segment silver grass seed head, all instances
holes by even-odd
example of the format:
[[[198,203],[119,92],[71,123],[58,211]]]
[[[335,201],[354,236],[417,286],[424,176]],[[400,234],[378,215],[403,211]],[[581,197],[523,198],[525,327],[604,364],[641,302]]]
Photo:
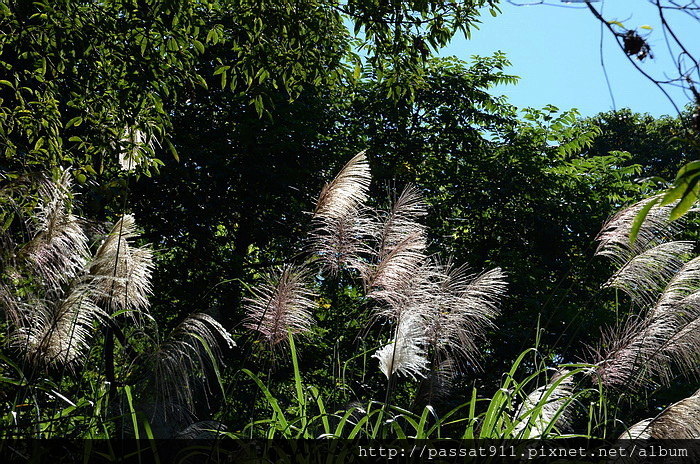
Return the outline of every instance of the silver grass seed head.
[[[324,218],[336,218],[346,216],[366,200],[371,179],[371,173],[364,150],[356,155],[343,167],[334,180],[324,186],[317,201],[314,216]]]
[[[224,348],[233,348],[236,344],[226,329],[212,317],[203,313],[193,313],[182,321],[152,355],[154,390],[159,397],[162,404],[168,405],[163,414],[180,414],[193,406],[193,393],[197,382],[208,382],[207,370],[213,369],[217,370],[222,362],[222,352]]]
[[[149,307],[148,295],[152,293],[151,277],[154,268],[153,259],[153,252],[149,246],[135,247],[131,244],[132,240],[138,236],[134,217],[127,213],[113,227],[98,249],[90,266],[89,272],[93,279],[93,284],[99,292],[98,302],[107,305],[112,312],[119,310],[127,310],[133,315],[145,310]]]
[[[618,439],[621,440],[646,440],[651,438],[651,433],[650,426],[653,420],[654,419],[645,419],[633,425],[624,432]]]
[[[603,226],[601,231],[596,238],[599,242],[596,254],[608,257],[621,266],[634,256],[667,240],[678,232],[682,226],[680,221],[670,221],[670,215],[673,205],[662,206],[656,205],[650,209],[644,221],[641,225],[635,242],[631,244],[630,235],[635,220],[639,212],[650,203],[658,201],[661,196],[656,196],[641,201],[622,210],[609,219]]]
[[[669,359],[662,350],[664,343],[672,333],[665,325],[650,326],[648,321],[639,317],[630,317],[620,328],[603,332],[602,343],[604,347],[597,350],[597,358],[595,374],[606,387],[623,388],[635,391],[647,383],[651,375],[661,372],[667,367]]]
[[[49,288],[58,289],[62,285],[81,273],[89,256],[88,239],[82,228],[82,221],[71,212],[72,202],[72,184],[71,175],[68,170],[62,170],[57,181],[48,178],[39,186],[39,202],[35,210],[34,218],[36,222],[33,228],[33,238],[23,247],[22,254],[27,256],[30,266]]]
[[[620,289],[644,307],[653,305],[660,294],[678,271],[682,268],[694,246],[692,242],[676,241],[657,245],[633,257],[618,270],[605,285]]]
[[[411,234],[391,248],[380,250],[378,261],[365,267],[362,276],[367,297],[371,298],[377,301],[386,303],[393,307],[400,305],[416,289],[418,284],[427,278],[426,273],[430,272],[426,266],[428,259],[423,252],[425,248],[425,240],[422,235]]]
[[[700,365],[697,360],[700,359],[700,316],[682,326],[680,330],[674,334],[664,348],[664,355],[671,359],[679,367],[682,372],[692,374],[700,378]],[[666,379],[667,383],[671,379]]]
[[[694,319],[700,316],[700,256],[687,262],[675,273],[658,299],[652,312],[652,316],[657,316],[661,314],[672,312],[677,314],[682,313],[687,319]]]
[[[620,331],[604,334],[603,341],[608,348],[599,355],[598,373],[604,385],[637,389],[655,376],[664,384],[670,382],[675,367],[686,373],[699,373],[697,360],[700,355],[700,338],[695,335],[696,322],[700,316],[700,294],[697,289],[700,278],[700,262],[697,258],[684,263],[692,245],[686,242],[672,242],[659,245],[640,254],[620,269],[610,281],[610,285],[622,289],[633,297],[646,312],[628,319]]]
[[[72,369],[79,364],[90,348],[93,335],[97,326],[101,325],[108,316],[96,305],[92,298],[93,290],[90,285],[81,284],[70,292],[64,299],[54,302],[35,301],[22,306],[22,323],[16,329],[11,338],[12,344],[25,352],[28,360],[37,367],[57,367],[64,366]]]
[[[323,268],[332,275],[337,275],[342,268],[361,269],[364,265],[362,255],[368,251],[366,244],[368,238],[374,235],[372,231],[373,224],[369,218],[369,211],[364,205],[368,192],[371,179],[369,166],[364,151],[355,156],[343,167],[334,180],[324,186],[316,205],[313,220],[313,230],[310,243],[312,252],[319,257]]]
[[[627,439],[683,440],[700,440],[700,390],[691,396],[669,406],[654,418],[646,419],[634,425],[619,437],[620,440]]]
[[[346,215],[338,217],[326,217],[314,220],[316,227],[310,234],[310,242],[311,250],[318,258],[323,270],[332,276],[336,276],[343,269],[351,269],[363,274],[367,264],[366,257],[370,255],[372,251],[368,243],[374,235],[373,229],[376,224],[369,218],[370,212],[368,208],[360,207]]]
[[[433,319],[435,347],[439,350],[452,352],[457,361],[463,366],[467,364],[477,365],[476,360],[480,351],[478,341],[484,339],[487,330],[495,327],[494,320],[500,313],[500,301],[506,290],[505,274],[499,267],[473,277],[467,274],[464,268],[446,268],[437,302],[437,308],[433,312]]]
[[[301,334],[309,332],[314,323],[311,310],[316,306],[315,296],[308,286],[308,270],[303,267],[285,266],[276,274],[268,275],[266,281],[253,288],[253,296],[244,300],[246,315],[244,322],[244,327],[256,331],[272,346],[288,342],[288,333]]]
[[[695,335],[700,314],[700,259],[690,259],[694,244],[689,242],[669,241],[683,226],[683,220],[670,221],[670,212],[675,205],[660,206],[661,195],[643,201],[621,211],[608,221],[597,238],[600,242],[597,254],[609,256],[620,268],[606,284],[627,293],[639,309],[639,314],[632,316],[617,331],[604,333],[603,344],[607,348],[599,350],[596,372],[604,385],[635,390],[651,382],[669,383],[677,367],[685,373],[700,373],[697,362],[700,352],[700,337]],[[635,243],[628,240],[639,211],[650,207],[646,219],[642,222]]]
[[[396,308],[395,313],[401,312],[398,308],[406,305],[406,300],[416,300],[412,295],[418,293],[416,290],[431,280],[429,262],[425,252],[427,246],[426,235],[426,227],[417,220],[425,214],[426,206],[416,187],[408,186],[394,203],[389,211],[379,214],[376,228],[377,234],[375,238],[376,248],[372,253],[373,257],[361,274],[367,297]]]
[[[381,225],[380,235],[379,239],[380,243],[380,249],[390,249],[396,246],[403,241],[408,235],[425,236],[426,226],[417,221],[427,214],[427,206],[420,191],[414,186],[409,184],[404,189],[397,199],[393,203],[391,209],[385,213],[385,218]]]

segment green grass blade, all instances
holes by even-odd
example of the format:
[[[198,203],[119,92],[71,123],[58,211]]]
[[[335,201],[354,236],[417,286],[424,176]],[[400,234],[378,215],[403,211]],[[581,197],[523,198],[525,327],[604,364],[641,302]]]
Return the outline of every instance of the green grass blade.
[[[269,390],[262,382],[259,377],[249,370],[245,368],[241,370],[246,374],[256,383],[263,393],[275,416],[274,416],[276,423],[277,429],[280,430],[285,438],[292,438],[289,434],[289,425],[278,403],[277,399],[273,396]]]

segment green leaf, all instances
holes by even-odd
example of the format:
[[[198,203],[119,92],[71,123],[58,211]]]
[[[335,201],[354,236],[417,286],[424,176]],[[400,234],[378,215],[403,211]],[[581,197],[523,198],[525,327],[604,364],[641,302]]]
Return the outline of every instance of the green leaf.
[[[205,50],[204,45],[199,41],[194,39],[193,44],[200,54],[203,54]]]
[[[207,43],[217,44],[219,39],[219,35],[218,31],[215,27],[210,30],[209,31],[205,40],[206,44]]]
[[[700,180],[700,176],[695,176],[688,184],[679,203],[673,208],[670,214],[670,220],[676,220],[686,214],[695,203],[698,198],[700,191],[698,187],[698,183]]]
[[[7,217],[3,217],[4,221],[3,220],[2,230],[3,232],[7,230],[10,226],[12,224],[14,217],[14,213],[10,213],[5,216]]]
[[[172,37],[170,37],[167,41],[166,45],[168,50],[171,51],[177,51],[179,50],[179,46],[176,40]]]
[[[126,385],[123,388],[126,396],[129,410],[129,416],[131,417],[134,434],[137,441],[138,441],[140,437],[139,433],[139,429],[137,417],[137,413],[134,407],[133,403],[133,399],[130,386]]]
[[[69,127],[74,126],[76,127],[81,125],[84,119],[80,116],[78,116],[73,118],[66,123],[65,128],[71,128]]]
[[[285,438],[291,438],[289,431],[289,425],[276,398],[271,393],[267,387],[263,384],[259,377],[249,370],[244,368],[240,370],[250,377],[257,385],[263,393],[269,406],[270,406],[273,411],[275,420],[277,422],[278,430],[280,430]]]
[[[199,84],[206,90],[208,90],[208,85],[206,81],[200,74],[196,74],[196,78]]]
[[[645,205],[637,214],[632,225],[629,238],[631,245],[635,242],[642,224],[652,207],[654,207],[660,200],[660,198],[656,198]]]
[[[254,106],[259,117],[262,117],[264,109],[263,100],[261,95],[256,95],[253,100]]]
[[[662,206],[666,206],[683,197],[685,189],[685,183],[680,183],[667,191],[662,198],[660,205]]]
[[[700,172],[700,160],[696,160],[688,163],[679,169],[675,180],[678,181],[683,178],[694,174]]]
[[[214,76],[221,74],[225,72],[229,69],[230,69],[230,66],[226,65],[221,65],[223,66],[219,66],[214,70],[213,75]]]

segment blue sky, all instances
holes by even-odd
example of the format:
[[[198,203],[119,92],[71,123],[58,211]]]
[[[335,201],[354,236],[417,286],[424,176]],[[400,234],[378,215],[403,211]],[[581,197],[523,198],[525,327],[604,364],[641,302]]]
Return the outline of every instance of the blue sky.
[[[512,65],[508,72],[522,78],[517,86],[498,86],[492,93],[507,95],[511,103],[519,107],[541,107],[550,103],[562,109],[577,108],[585,117],[613,109],[613,101],[605,79],[601,62],[601,26],[585,5],[573,3],[567,9],[557,0],[547,0],[550,5],[514,6],[502,0],[501,14],[494,18],[486,10],[482,15],[482,23],[469,41],[457,36],[440,54],[444,56],[454,55],[467,61],[473,55],[487,56],[498,50],[505,52]],[[666,97],[630,64],[608,31],[604,29],[602,50],[616,108],[630,108],[635,111],[654,115],[675,114],[675,110]],[[595,8],[602,11],[605,18],[622,22],[629,29],[651,26],[653,30],[638,29],[640,33],[644,33],[655,57],[639,63],[644,70],[658,78],[675,70],[660,24],[658,12],[647,0],[609,0],[595,3]],[[679,15],[669,15],[675,33],[696,52],[700,51],[700,32],[698,23]],[[680,89],[672,89],[671,95],[680,107],[690,100]],[[518,0],[519,4],[529,0]]]

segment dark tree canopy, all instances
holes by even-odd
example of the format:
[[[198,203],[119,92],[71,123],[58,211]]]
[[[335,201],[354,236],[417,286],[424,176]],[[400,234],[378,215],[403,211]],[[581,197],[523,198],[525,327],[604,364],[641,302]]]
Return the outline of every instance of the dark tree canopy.
[[[483,432],[483,395],[526,403],[533,395],[502,382],[504,371],[563,385],[576,401],[598,393],[587,388],[572,395],[571,375],[590,375],[590,368],[550,375],[547,369],[588,357],[585,347],[599,340],[599,327],[638,311],[633,295],[611,295],[602,285],[612,273],[611,264],[595,255],[595,238],[607,217],[651,193],[650,176],[670,177],[698,152],[681,139],[689,116],[657,119],[623,110],[585,118],[550,105],[519,110],[493,92],[497,85],[517,83],[502,52],[468,61],[433,56],[456,33],[470,34],[483,11],[497,14],[496,1],[168,0],[67,0],[32,2],[0,1],[0,305],[3,311],[0,392],[4,436],[69,433],[82,437],[136,434],[140,428],[160,436],[181,437],[231,426],[231,437],[317,437],[340,417],[394,434],[407,424],[420,428],[473,398],[471,417],[445,426],[461,436]],[[685,266],[693,245],[681,242],[664,277]],[[688,277],[671,297],[696,292],[698,265],[692,260]],[[502,401],[495,425],[523,419]],[[700,308],[696,299],[672,316],[682,323]],[[350,405],[357,401],[382,415],[367,421]],[[334,226],[346,244],[319,246],[324,237],[332,242]],[[407,410],[388,422],[397,404],[416,409],[422,418]],[[534,361],[513,360],[531,346]],[[630,372],[624,367],[608,376],[617,382]],[[397,351],[410,366],[395,370]],[[397,377],[407,373],[425,379],[411,383]],[[630,227],[616,245],[629,246]],[[440,330],[457,320],[456,329],[446,335]],[[441,363],[457,352],[459,363]],[[700,170],[691,163],[687,181]],[[510,426],[503,437],[521,433]],[[224,359],[230,370],[217,370]]]

